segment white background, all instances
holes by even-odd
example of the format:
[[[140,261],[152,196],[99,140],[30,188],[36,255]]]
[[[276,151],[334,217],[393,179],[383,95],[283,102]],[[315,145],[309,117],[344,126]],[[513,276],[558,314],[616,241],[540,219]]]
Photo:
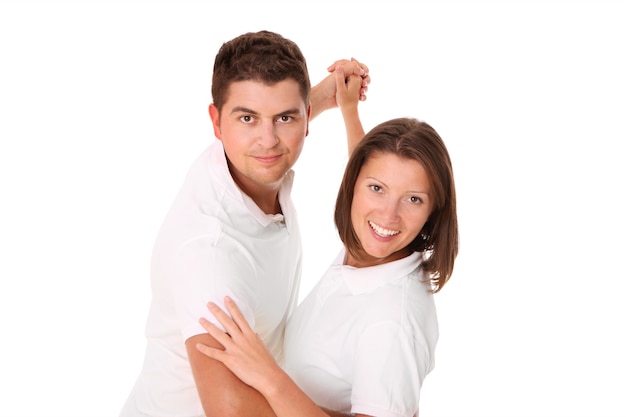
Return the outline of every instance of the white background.
[[[243,32],[273,29],[298,43],[307,58],[313,84],[319,82],[334,59],[356,57],[371,67],[372,83],[361,113],[366,129],[392,117],[415,116],[432,124],[446,141],[453,161],[457,183],[461,246],[453,278],[437,297],[441,334],[435,371],[427,377],[422,393],[421,416],[592,416],[626,416],[624,271],[626,100],[626,7],[619,1],[557,2],[286,2],[42,2],[0,2],[0,377],[0,416],[116,416],[140,368],[143,355],[143,330],[150,298],[149,277],[150,251],[160,224],[192,160],[214,139],[207,111],[213,58],[222,43]],[[302,291],[307,292],[339,248],[332,221],[334,199],[347,154],[339,111],[333,110],[314,120],[297,171],[295,198],[304,235],[305,271]]]

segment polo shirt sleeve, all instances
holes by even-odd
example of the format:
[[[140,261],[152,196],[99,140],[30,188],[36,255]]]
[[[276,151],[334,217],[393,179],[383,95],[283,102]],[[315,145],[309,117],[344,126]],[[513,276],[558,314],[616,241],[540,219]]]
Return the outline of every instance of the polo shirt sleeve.
[[[427,349],[422,347],[416,340],[411,329],[401,326],[398,322],[389,321],[375,324],[367,328],[360,336],[354,364],[354,376],[351,401],[352,407],[352,413],[375,415],[379,417],[412,417],[418,411],[421,385],[425,376],[430,368],[430,358]]]
[[[205,329],[198,323],[199,318],[203,317],[220,327],[219,323],[209,311],[206,305],[210,300],[225,310],[223,300],[226,295],[231,296],[252,328],[255,324],[254,305],[255,298],[252,288],[246,284],[246,278],[253,277],[255,273],[252,263],[245,256],[243,251],[237,250],[235,243],[226,241],[222,238],[218,241],[210,236],[204,236],[185,243],[180,250],[170,272],[174,275],[175,313],[184,340],[198,334],[206,333]]]

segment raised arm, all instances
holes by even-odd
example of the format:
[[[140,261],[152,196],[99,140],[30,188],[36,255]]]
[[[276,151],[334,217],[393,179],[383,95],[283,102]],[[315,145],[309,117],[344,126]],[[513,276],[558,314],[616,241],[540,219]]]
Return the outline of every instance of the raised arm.
[[[335,78],[337,68],[343,70],[345,78],[355,75],[361,78],[361,86],[359,96],[359,101],[365,101],[369,83],[371,82],[368,66],[353,59],[349,60],[338,60],[328,67],[329,75],[318,84],[312,87],[310,100],[311,106],[311,114],[310,119],[312,120],[326,110],[338,107],[336,96],[337,92]]]
[[[225,298],[225,305],[231,318],[213,304],[209,303],[209,310],[220,322],[227,333],[225,333],[207,320],[201,319],[201,323],[207,331],[223,348],[202,344],[197,345],[198,353],[202,353],[213,360],[221,362],[245,383],[257,389],[265,398],[278,417],[336,417],[350,415],[326,411],[316,405],[279,366],[259,338],[249,326],[245,319],[232,300]]]
[[[347,137],[348,150],[348,154],[351,155],[355,147],[365,134],[358,112],[361,78],[355,75],[345,76],[342,68],[338,68],[335,72],[335,78],[337,94],[336,99],[337,103],[341,110]]]

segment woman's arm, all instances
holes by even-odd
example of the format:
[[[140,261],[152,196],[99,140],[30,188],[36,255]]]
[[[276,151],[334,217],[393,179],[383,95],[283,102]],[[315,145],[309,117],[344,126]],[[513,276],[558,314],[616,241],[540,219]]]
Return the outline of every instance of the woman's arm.
[[[365,135],[364,129],[359,116],[358,109],[360,93],[361,77],[354,75],[345,76],[342,68],[338,68],[335,72],[335,79],[337,92],[336,95],[336,101],[341,110],[347,137],[348,149],[348,155],[351,155],[356,146]]]
[[[207,356],[221,362],[245,383],[253,387],[263,395],[278,417],[291,417],[296,415],[302,417],[333,417],[342,415],[333,413],[329,414],[315,404],[279,366],[256,333],[249,326],[247,322],[235,304],[230,298],[226,297],[224,302],[230,317],[213,303],[209,303],[208,307],[210,311],[222,325],[226,333],[205,319],[199,319],[202,325],[213,338],[223,346],[224,350],[203,344],[198,344],[197,349]]]
[[[217,348],[222,348],[208,333],[191,336],[185,343],[187,350],[190,364],[200,399],[204,410],[207,417],[243,417],[247,416],[262,417],[276,417],[274,413],[266,399],[256,390],[243,382],[223,364],[203,354],[195,348],[200,343]]]

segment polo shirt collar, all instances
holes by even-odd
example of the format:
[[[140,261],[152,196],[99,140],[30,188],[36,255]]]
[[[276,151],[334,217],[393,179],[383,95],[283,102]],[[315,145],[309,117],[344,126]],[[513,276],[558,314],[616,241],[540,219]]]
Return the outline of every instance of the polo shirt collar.
[[[231,182],[235,187],[238,194],[254,218],[264,227],[265,227],[273,223],[279,223],[286,224],[288,228],[290,227],[293,217],[291,210],[290,194],[293,182],[294,172],[291,170],[286,173],[281,185],[278,196],[283,214],[267,214],[263,212],[253,200],[239,189],[231,178]]]
[[[211,164],[215,169],[216,174],[226,191],[245,205],[249,211],[251,215],[261,226],[265,227],[273,223],[286,223],[289,229],[293,217],[292,208],[290,197],[295,173],[292,169],[286,173],[281,185],[279,192],[279,202],[284,214],[275,214],[269,215],[263,212],[253,200],[238,187],[230,173],[222,142],[219,140],[215,140],[211,154]]]
[[[374,266],[357,268],[352,266],[344,265],[345,253],[345,249],[343,249],[331,267],[338,268],[341,276],[348,289],[354,294],[361,294],[370,292],[391,282],[401,277],[407,276],[420,266],[422,259],[421,253],[415,252],[404,258],[391,262]]]

